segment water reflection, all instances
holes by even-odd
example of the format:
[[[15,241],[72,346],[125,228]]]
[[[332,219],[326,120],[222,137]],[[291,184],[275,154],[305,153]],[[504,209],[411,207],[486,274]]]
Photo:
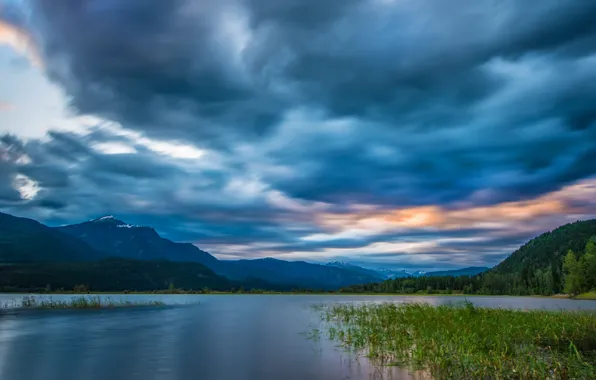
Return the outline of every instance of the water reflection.
[[[159,296],[161,300],[175,306],[120,310],[46,311],[21,312],[0,316],[0,380],[54,380],[219,379],[247,380],[362,379],[400,379],[409,377],[407,371],[398,368],[374,367],[364,358],[339,350],[328,339],[311,340],[304,338],[304,333],[322,325],[310,305],[334,302],[426,302],[435,304],[462,301],[461,297],[423,297],[415,298],[393,297],[257,296],[227,296]],[[499,297],[473,297],[473,302],[485,306],[537,308],[596,308],[596,302],[579,302],[551,299]],[[18,296],[1,295],[0,302],[5,301]]]

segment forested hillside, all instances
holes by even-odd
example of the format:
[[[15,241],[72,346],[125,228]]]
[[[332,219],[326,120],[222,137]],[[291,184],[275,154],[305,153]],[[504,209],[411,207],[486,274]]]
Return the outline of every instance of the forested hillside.
[[[518,273],[524,270],[531,272],[537,269],[547,270],[552,264],[559,269],[562,265],[563,259],[569,250],[576,252],[581,252],[585,247],[588,241],[591,237],[596,236],[596,219],[594,220],[580,221],[562,226],[550,232],[545,233],[536,238],[531,240],[494,268],[491,272],[503,274],[508,273]]]
[[[494,268],[484,273],[474,276],[445,277],[441,276],[399,278],[378,283],[353,286],[341,290],[345,292],[429,293],[449,293],[453,292],[473,294],[550,295],[565,292],[569,294],[575,294],[596,288],[596,219],[568,224],[543,234],[527,243]]]

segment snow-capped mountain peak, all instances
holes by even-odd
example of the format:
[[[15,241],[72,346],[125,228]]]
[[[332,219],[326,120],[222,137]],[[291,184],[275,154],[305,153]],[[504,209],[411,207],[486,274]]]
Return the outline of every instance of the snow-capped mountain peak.
[[[92,223],[100,223],[104,225],[108,225],[112,227],[125,228],[139,228],[144,226],[137,225],[133,225],[129,224],[117,219],[112,215],[107,215],[109,216],[105,216],[89,221]]]

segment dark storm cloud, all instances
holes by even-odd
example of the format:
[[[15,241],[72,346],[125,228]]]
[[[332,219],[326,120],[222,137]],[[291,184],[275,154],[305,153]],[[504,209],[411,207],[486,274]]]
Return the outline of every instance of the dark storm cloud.
[[[55,2],[33,1],[33,21],[46,58],[49,76],[63,85],[72,97],[72,105],[82,113],[93,113],[131,125],[139,125],[159,136],[212,137],[219,133],[213,128],[243,128],[257,131],[276,117],[277,99],[270,97],[255,79],[239,71],[240,67],[232,61],[226,35],[222,35],[218,28],[225,13],[235,11],[225,2],[213,1],[189,2],[185,0],[162,1],[158,0],[106,1],[80,1],[60,0]],[[174,127],[168,131],[163,130],[165,123]],[[177,117],[185,122],[177,123]]]
[[[596,45],[596,27],[590,16],[596,13],[596,5],[590,2],[563,3],[549,0],[533,6],[531,11],[517,2],[459,2],[451,4],[433,2],[347,1],[249,1],[199,2],[183,0],[168,1],[34,1],[32,28],[42,46],[49,74],[70,93],[74,107],[83,113],[95,113],[157,136],[185,138],[201,146],[230,150],[246,137],[273,163],[293,167],[313,163],[297,175],[300,180],[270,177],[264,179],[296,197],[334,202],[357,199],[363,202],[401,204],[457,201],[487,187],[502,190],[486,203],[537,195],[596,172],[590,162],[596,146],[592,100],[596,95],[596,69],[590,57]],[[307,145],[290,142],[271,150],[264,142],[279,131],[288,111],[299,108],[309,115],[354,119],[353,136],[308,136],[316,120],[304,119],[300,132]],[[546,71],[543,78],[531,75],[535,69]],[[337,148],[331,139],[346,140]],[[526,79],[514,72],[528,70]],[[532,85],[518,86],[524,79]]]
[[[90,171],[105,172],[114,175],[119,174],[129,176],[136,179],[149,178],[162,178],[167,177],[173,174],[172,172],[176,170],[175,166],[163,162],[152,160],[152,156],[144,156],[137,154],[119,154],[117,155],[107,155],[88,164]]]
[[[244,121],[237,128],[247,129],[247,121],[272,121],[283,108],[263,109],[265,100],[290,106],[270,86],[278,82],[296,91],[289,98],[305,100],[338,115],[352,115],[415,122],[421,127],[465,117],[465,110],[458,109],[491,94],[499,81],[481,70],[483,64],[495,57],[516,57],[535,52],[546,52],[566,56],[584,55],[593,49],[595,28],[590,17],[596,10],[596,6],[588,2],[563,3],[547,1],[533,7],[531,12],[516,2],[477,2],[461,1],[456,5],[426,1],[385,4],[381,1],[245,1],[203,2],[176,0],[167,2],[134,0],[127,2],[89,0],[77,1],[60,0],[55,2],[33,1],[37,25],[51,74],[72,93],[74,105],[83,111],[104,113],[123,121],[141,120],[150,125],[156,116],[145,105],[151,104],[166,108],[186,107],[207,123],[214,117],[233,114]],[[244,16],[247,20],[244,32],[249,39],[237,63],[232,53],[232,38],[221,21],[231,15],[241,15],[228,20],[240,27]],[[208,129],[193,124],[194,134],[210,133]]]
[[[64,170],[64,168],[55,164],[50,164],[38,163],[40,164],[26,165],[19,170],[21,174],[23,174],[31,178],[35,178],[39,185],[45,188],[66,188],[69,184],[68,172]]]
[[[33,178],[41,187],[39,207],[55,210],[55,221],[68,221],[100,211],[133,215],[148,212],[138,223],[160,225],[170,237],[212,244],[266,242],[279,252],[363,247],[375,241],[392,241],[399,237],[388,233],[360,239],[305,242],[299,237],[320,232],[310,213],[270,204],[266,192],[277,190],[292,201],[322,201],[334,212],[347,212],[352,204],[367,204],[386,209],[411,205],[484,205],[534,198],[596,174],[596,22],[596,3],[588,1],[565,2],[550,0],[529,5],[514,1],[278,0],[171,1],[153,0],[29,0],[30,13],[14,11],[0,16],[29,30],[37,42],[48,76],[65,90],[75,112],[97,115],[150,138],[182,141],[210,152],[205,160],[182,164],[137,142],[99,128],[84,136],[50,131],[48,142],[4,142],[11,156],[24,149],[33,162],[27,164],[4,161],[0,173],[3,185],[17,173]],[[93,144],[115,142],[130,145],[135,152],[112,155],[100,153]],[[0,196],[15,203],[20,197],[11,185],[0,187]],[[518,237],[509,237],[486,244],[503,248]],[[483,249],[475,244],[461,244],[447,249]],[[402,237],[417,238],[409,230]]]
[[[304,98],[336,115],[367,116],[401,123],[417,123],[416,128],[433,128],[438,124],[458,122],[466,119],[469,105],[488,96],[499,87],[500,81],[481,69],[484,64],[494,58],[518,58],[526,54],[547,52],[563,56],[577,56],[592,52],[596,28],[590,20],[596,9],[595,4],[583,3],[564,4],[554,1],[542,2],[527,13],[527,8],[515,2],[475,2],[465,1],[442,3],[432,1],[398,2],[383,5],[381,1],[335,2],[310,2],[300,8],[308,12],[292,12],[296,5],[294,1],[284,1],[275,6],[277,13],[262,12],[261,1],[250,7],[258,26],[270,27],[272,31],[255,48],[263,57],[274,57],[288,50],[291,57],[281,74],[286,82],[294,84]],[[322,15],[322,24],[311,28],[312,15]]]

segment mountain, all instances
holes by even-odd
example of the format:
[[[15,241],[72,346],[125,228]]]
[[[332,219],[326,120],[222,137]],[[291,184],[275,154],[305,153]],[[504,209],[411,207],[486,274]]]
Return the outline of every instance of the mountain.
[[[220,261],[206,252],[189,243],[177,243],[161,237],[153,228],[128,224],[112,216],[106,216],[101,218],[86,222],[57,228],[57,230],[79,238],[107,256],[143,260],[166,260],[182,262],[195,262],[203,264],[219,275],[223,275],[232,280],[238,281],[278,285],[288,288],[294,287],[301,288],[335,289],[346,285],[380,281],[379,276],[372,273],[364,273],[353,268],[334,268],[303,262],[291,262],[271,259]]]
[[[78,285],[85,285],[90,291],[147,291],[168,289],[171,283],[176,288],[191,290],[199,290],[206,287],[212,290],[229,290],[240,286],[223,277],[217,275],[212,271],[199,263],[184,263],[165,261],[145,261],[125,259],[106,259],[96,262],[44,263],[35,263],[0,266],[0,289],[7,290],[14,289],[32,291],[39,291],[49,285],[53,289],[71,289]]]
[[[377,277],[382,280],[408,277],[431,276],[461,276],[466,275],[468,276],[478,274],[490,269],[486,267],[469,267],[461,269],[429,272],[421,271],[414,271],[412,272],[404,270],[382,269],[370,269],[361,267],[350,263],[336,261],[325,264],[325,265],[341,268],[345,268],[368,274]]]
[[[487,267],[468,267],[460,269],[452,270],[438,271],[428,272],[423,275],[428,276],[432,276],[436,277],[443,276],[450,276],[454,277],[459,276],[473,276],[485,272],[490,269]]]
[[[377,277],[382,280],[408,277],[431,276],[450,276],[475,275],[483,272],[489,269],[488,267],[469,267],[460,269],[428,272],[418,270],[412,272],[404,270],[397,270],[384,268],[380,269],[370,269],[361,267],[350,263],[335,261],[325,264],[329,266],[340,268],[350,269],[364,274],[368,274]]]
[[[416,271],[412,272],[404,270],[397,270],[385,268],[380,269],[376,269],[375,271],[380,274],[386,279],[392,279],[408,277],[416,277],[423,276],[427,273],[423,271]]]
[[[107,216],[83,223],[54,228],[47,227],[33,220],[1,214],[0,225],[0,261],[5,262],[58,261],[67,262],[90,261],[108,257],[139,260],[168,260],[174,262],[190,262],[202,264],[216,273],[237,281],[249,282],[264,287],[278,285],[285,287],[329,289],[336,289],[344,286],[374,282],[389,278],[421,276],[425,273],[388,270],[373,270],[342,262],[332,262],[325,265],[269,259],[226,261],[220,261],[206,252],[189,243],[177,243],[161,237],[152,227],[132,225],[111,216]]]
[[[8,214],[0,213],[0,263],[44,262],[49,261],[65,262],[98,260],[104,256],[86,243],[78,239],[30,219],[17,217]]]
[[[232,279],[242,279],[248,276],[259,278],[272,283],[306,289],[318,289],[331,290],[352,284],[360,284],[379,281],[379,276],[374,274],[364,273],[358,270],[350,268],[340,268],[332,266],[308,263],[303,261],[287,261],[270,258],[233,261],[221,261],[227,264],[222,270],[222,274]]]
[[[345,269],[359,273],[365,275],[375,277],[379,280],[386,279],[385,275],[374,270],[365,268],[349,263],[337,261],[333,261],[325,264],[327,266]]]
[[[561,268],[563,257],[567,254],[568,250],[572,250],[577,253],[583,252],[585,246],[591,237],[596,236],[596,219],[591,220],[579,221],[561,226],[552,231],[543,234],[531,240],[514,252],[502,262],[492,269],[489,273],[504,274],[511,274],[540,269]]]
[[[413,274],[404,270],[395,270],[391,269],[384,268],[375,270],[378,273],[382,275],[386,279],[393,279],[398,278],[409,277]]]
[[[55,228],[56,230],[80,239],[107,256],[141,260],[166,260],[178,262],[196,262],[213,269],[219,263],[216,258],[189,243],[176,243],[161,237],[152,227],[132,225],[110,216],[105,217],[82,223]]]

